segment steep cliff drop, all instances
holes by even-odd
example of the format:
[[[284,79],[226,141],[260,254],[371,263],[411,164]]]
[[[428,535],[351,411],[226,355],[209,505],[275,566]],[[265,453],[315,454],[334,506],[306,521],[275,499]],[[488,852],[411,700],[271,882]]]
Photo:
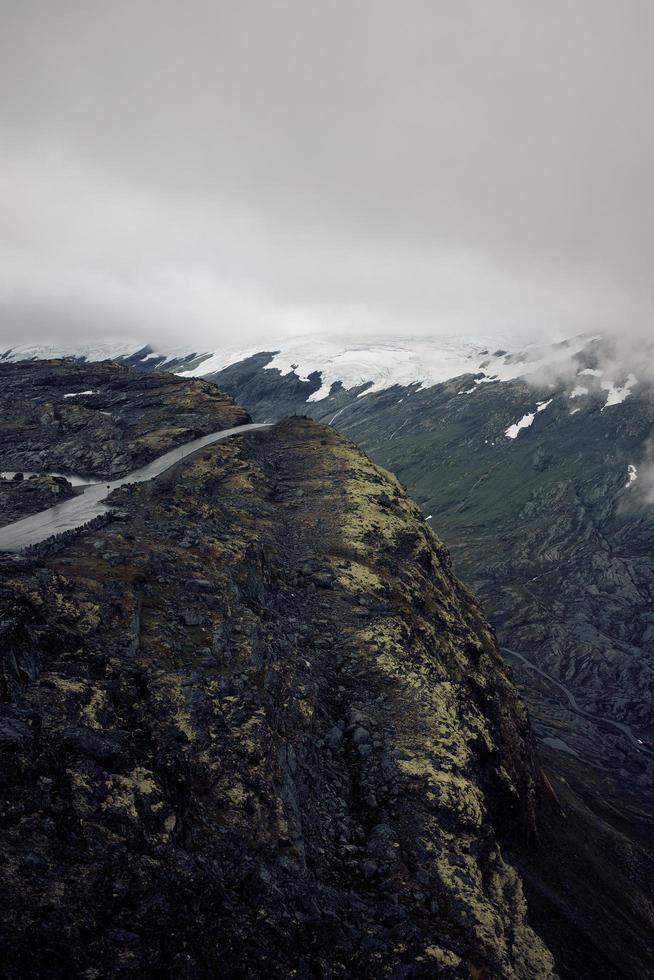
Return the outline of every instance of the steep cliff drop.
[[[119,518],[23,554],[0,557],[0,777],[3,802],[0,841],[0,939],[3,977],[13,978],[215,977],[516,978],[646,976],[647,902],[615,872],[609,843],[555,795],[534,759],[529,721],[477,603],[451,573],[448,554],[398,482],[332,429],[301,418],[211,446],[151,482],[120,487],[111,497]],[[96,414],[113,400],[115,428],[131,417],[135,437],[126,447],[132,461],[186,439],[237,421],[240,409],[199,382],[150,380],[150,397],[126,369],[102,365],[95,406],[70,410],[52,395],[53,378],[66,391],[74,366],[54,365],[14,419],[16,452],[33,459],[54,419],[63,437],[57,467],[93,452]],[[193,425],[182,432],[170,422],[181,404]],[[16,492],[15,513],[33,511],[35,501]],[[45,393],[54,405],[46,420],[33,410]],[[121,472],[110,447],[103,449],[106,471]],[[633,882],[646,872],[632,855]]]
[[[502,854],[503,841],[527,840],[534,830],[534,782],[527,721],[476,603],[450,575],[446,553],[395,480],[332,431],[295,419],[272,430],[208,449],[166,480],[119,490],[121,511],[130,516],[39,557],[4,560],[2,592],[3,645],[2,768],[6,804],[1,848],[4,970],[7,976],[435,976],[549,977],[555,974],[551,955],[528,923],[520,876]]]

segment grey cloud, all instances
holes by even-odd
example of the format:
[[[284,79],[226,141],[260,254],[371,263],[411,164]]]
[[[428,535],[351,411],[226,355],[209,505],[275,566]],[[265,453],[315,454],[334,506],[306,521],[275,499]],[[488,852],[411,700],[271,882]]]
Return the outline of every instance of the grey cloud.
[[[125,335],[217,344],[295,332],[349,330],[394,334],[493,331],[535,338],[598,329],[631,335],[649,330],[654,302],[651,268],[654,256],[652,83],[654,71],[649,51],[654,7],[638,0],[619,5],[603,0],[556,0],[547,6],[500,0],[490,4],[468,0],[314,2],[307,0],[211,2],[27,0],[5,3],[0,14],[0,135],[4,144],[0,197],[0,338],[6,342],[49,335]]]

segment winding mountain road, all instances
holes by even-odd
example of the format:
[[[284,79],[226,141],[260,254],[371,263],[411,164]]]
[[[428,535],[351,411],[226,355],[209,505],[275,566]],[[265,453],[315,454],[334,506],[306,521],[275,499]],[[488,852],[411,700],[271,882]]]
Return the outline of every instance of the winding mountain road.
[[[566,686],[530,661],[522,654],[509,648],[500,647],[501,651],[517,658],[528,668],[543,677],[560,690],[565,696],[572,710],[577,714],[597,724],[609,725],[628,738],[638,751],[654,759],[654,751],[650,750],[644,743],[635,736],[628,725],[622,722],[603,716],[594,715],[581,708],[572,693]]]
[[[270,427],[268,423],[251,423],[219,431],[197,438],[173,449],[140,468],[116,480],[89,484],[80,495],[70,498],[47,509],[0,528],[0,551],[19,552],[30,546],[41,542],[57,534],[80,527],[94,518],[112,510],[104,501],[112,491],[126,484],[145,482],[158,476],[177,463],[210,445],[233,436]]]

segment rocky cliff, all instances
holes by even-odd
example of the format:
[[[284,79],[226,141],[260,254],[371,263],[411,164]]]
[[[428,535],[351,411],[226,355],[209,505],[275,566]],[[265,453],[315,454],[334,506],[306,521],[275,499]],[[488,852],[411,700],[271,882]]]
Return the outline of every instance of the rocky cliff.
[[[361,446],[375,461],[396,473],[448,544],[456,571],[480,597],[502,647],[516,650],[569,690],[584,714],[574,710],[562,689],[514,657],[510,657],[548,766],[576,788],[622,834],[628,825],[635,839],[654,841],[651,801],[654,789],[654,634],[652,615],[654,511],[651,504],[651,436],[654,426],[654,394],[646,381],[615,393],[620,373],[616,353],[605,343],[593,342],[568,360],[567,374],[546,373],[539,384],[521,378],[499,381],[470,375],[427,387],[398,385],[364,395],[366,385],[347,390],[335,384],[329,397],[307,402],[322,389],[318,372],[305,379],[268,368],[273,355],[262,353],[236,363],[214,376],[217,384],[235,395],[257,420],[276,419],[297,412],[330,423]],[[605,375],[612,363],[615,382],[608,394]],[[635,737],[627,738],[611,721],[627,725]],[[513,431],[518,421],[531,423]],[[640,751],[636,739],[651,751]]]
[[[139,374],[123,365],[110,362],[83,364],[71,360],[0,363],[0,471],[68,472],[99,477],[118,476],[148,462],[171,448],[212,431],[249,422],[248,413],[215,386],[201,380],[183,380],[166,373]]]
[[[625,915],[596,861],[580,844],[588,830],[576,812],[568,815],[537,766],[527,716],[477,602],[453,575],[447,552],[398,482],[336,432],[308,420],[292,419],[269,430],[206,449],[153,482],[123,487],[114,496],[123,518],[32,558],[5,556],[0,567],[0,737],[2,796],[0,847],[0,939],[4,977],[389,977],[516,978],[646,976],[646,903],[640,901],[641,928]],[[23,452],[29,455],[40,430],[24,434]],[[59,450],[57,469],[70,469],[74,458]],[[83,434],[72,452],[90,450]],[[185,388],[191,401],[205,389]]]

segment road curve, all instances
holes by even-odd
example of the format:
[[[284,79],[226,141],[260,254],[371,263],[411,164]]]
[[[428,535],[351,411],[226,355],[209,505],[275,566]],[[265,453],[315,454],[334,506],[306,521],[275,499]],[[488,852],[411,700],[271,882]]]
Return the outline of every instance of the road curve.
[[[209,445],[233,436],[270,427],[268,423],[250,423],[205,435],[175,448],[140,468],[116,480],[91,484],[85,487],[81,494],[61,502],[45,510],[0,528],[0,552],[19,552],[30,546],[41,542],[56,534],[79,527],[94,518],[113,509],[103,502],[112,491],[125,484],[144,482],[156,477],[177,463]]]
[[[527,667],[546,679],[560,690],[565,696],[572,710],[577,714],[595,723],[609,725],[628,738],[639,752],[648,756],[654,758],[654,752],[642,743],[633,733],[627,724],[607,717],[594,715],[581,708],[570,690],[559,681],[531,662],[523,654],[506,647],[500,647],[501,651],[517,658]]]

